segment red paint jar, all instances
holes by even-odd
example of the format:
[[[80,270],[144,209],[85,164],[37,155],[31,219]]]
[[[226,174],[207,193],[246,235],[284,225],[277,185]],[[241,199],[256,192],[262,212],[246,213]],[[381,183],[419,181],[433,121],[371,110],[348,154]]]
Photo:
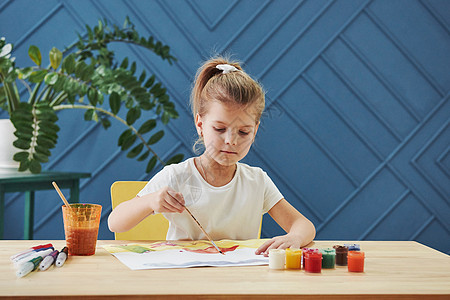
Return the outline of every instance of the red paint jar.
[[[306,253],[317,252],[319,252],[319,249],[313,248],[302,248],[302,268],[305,269],[306,267],[307,261],[306,263],[305,256],[306,258]]]
[[[305,258],[305,271],[311,273],[320,273],[322,268],[322,253],[314,251],[310,251],[312,252],[307,252]]]
[[[351,272],[364,272],[364,265],[365,253],[360,251],[349,251],[347,256],[348,260],[348,271]]]

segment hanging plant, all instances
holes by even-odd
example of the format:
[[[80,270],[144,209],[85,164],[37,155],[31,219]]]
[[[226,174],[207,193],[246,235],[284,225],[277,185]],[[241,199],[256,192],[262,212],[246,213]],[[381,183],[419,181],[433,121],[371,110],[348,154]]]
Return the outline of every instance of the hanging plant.
[[[19,171],[29,170],[33,173],[41,173],[41,164],[49,161],[51,150],[57,145],[59,129],[57,111],[68,109],[85,110],[84,120],[100,122],[104,129],[111,127],[111,120],[119,121],[125,128],[118,138],[118,145],[123,151],[127,151],[127,157],[147,162],[146,172],[151,172],[158,161],[163,165],[180,162],[183,158],[182,154],[175,155],[164,162],[151,147],[163,138],[164,130],[155,131],[159,123],[166,124],[172,119],[179,118],[174,103],[170,100],[167,91],[154,75],[147,75],[146,69],[136,75],[136,62],[130,62],[127,56],[119,63],[114,52],[107,47],[112,43],[126,43],[149,50],[171,65],[176,60],[170,53],[170,48],[151,37],[145,38],[140,35],[127,17],[121,29],[116,25],[109,27],[106,20],[99,20],[98,25],[92,28],[86,25],[87,37],[83,37],[79,34],[74,50],[70,47],[62,51],[54,47],[49,52],[50,65],[46,68],[42,67],[42,56],[39,48],[33,45],[29,47],[28,54],[35,65],[22,68],[17,68],[11,55],[13,48],[3,37],[0,41],[0,107],[8,112],[15,129],[16,139],[13,144],[19,150],[14,156],[14,160],[20,162]],[[17,82],[25,85],[28,91],[26,100],[20,99]],[[143,111],[153,111],[154,117],[144,120],[140,126],[135,126],[136,122],[142,119]],[[127,111],[125,119],[121,118],[118,113],[123,110]]]

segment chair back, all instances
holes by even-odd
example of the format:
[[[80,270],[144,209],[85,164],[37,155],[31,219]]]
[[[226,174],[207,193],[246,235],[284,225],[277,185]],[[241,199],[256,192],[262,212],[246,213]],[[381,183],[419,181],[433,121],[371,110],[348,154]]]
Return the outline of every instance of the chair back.
[[[165,240],[169,225],[168,220],[161,214],[155,214],[146,218],[136,226],[127,232],[115,233],[115,240]],[[147,183],[146,181],[115,181],[111,187],[111,191],[112,209],[113,209],[122,202],[127,201],[135,197],[137,194]]]

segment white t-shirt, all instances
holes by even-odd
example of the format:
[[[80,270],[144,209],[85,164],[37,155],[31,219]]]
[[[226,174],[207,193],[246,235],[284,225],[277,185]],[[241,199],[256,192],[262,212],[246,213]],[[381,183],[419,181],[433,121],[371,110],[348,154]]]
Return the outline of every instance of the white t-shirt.
[[[258,238],[261,216],[268,211],[279,201],[284,198],[269,176],[261,168],[252,167],[242,163],[237,163],[237,168],[233,179],[226,185],[219,187],[215,187],[207,183],[200,174],[194,163],[194,157],[180,163],[167,166],[154,176],[138,194],[139,197],[159,190],[163,187],[168,186],[178,192],[182,193],[185,200],[185,204],[213,240],[229,239],[242,240]],[[194,240],[207,239],[195,222],[186,211],[182,213],[163,213],[169,221],[169,229],[167,235],[167,240],[180,240],[185,239]]]

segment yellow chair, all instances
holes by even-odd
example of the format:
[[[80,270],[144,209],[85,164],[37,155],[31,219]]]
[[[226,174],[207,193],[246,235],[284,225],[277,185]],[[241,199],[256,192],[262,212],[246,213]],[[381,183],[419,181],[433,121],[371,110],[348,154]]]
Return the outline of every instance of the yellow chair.
[[[166,240],[166,235],[168,230],[169,224],[168,220],[161,214],[155,214],[146,218],[136,226],[127,232],[115,233],[115,240]],[[147,183],[146,181],[115,181],[111,187],[112,210],[118,205],[123,202],[134,198],[137,194]]]

